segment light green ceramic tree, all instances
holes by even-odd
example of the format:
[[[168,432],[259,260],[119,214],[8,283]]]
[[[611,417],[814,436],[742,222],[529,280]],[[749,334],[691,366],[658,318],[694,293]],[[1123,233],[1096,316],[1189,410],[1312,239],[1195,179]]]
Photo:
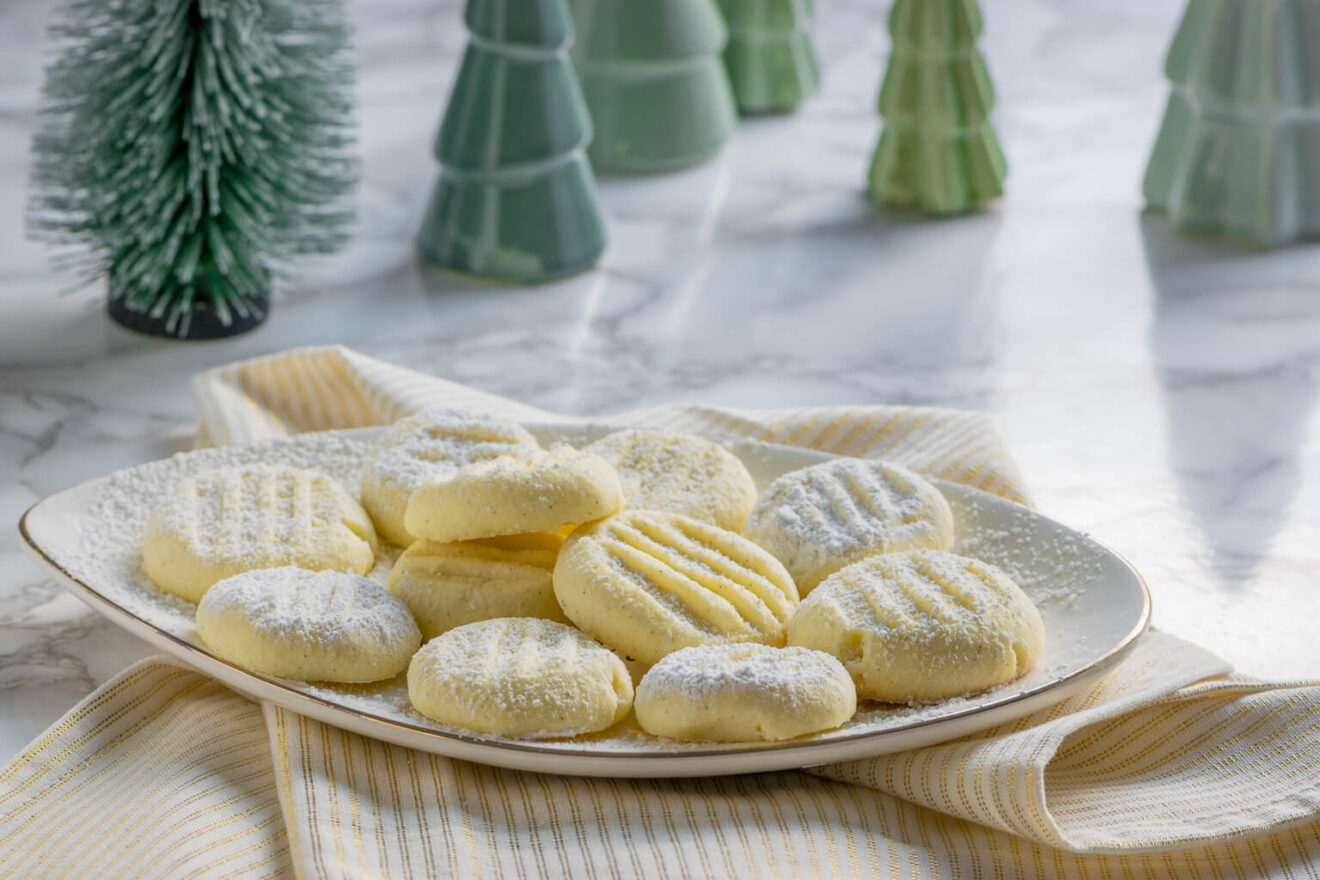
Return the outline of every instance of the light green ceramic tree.
[[[724,59],[740,113],[746,115],[792,111],[819,86],[819,72],[810,34],[811,12],[807,0],[719,0],[729,31],[729,41],[724,53]]]
[[[421,252],[430,262],[463,274],[503,281],[540,282],[587,269],[605,248],[605,234],[594,179],[584,154],[592,136],[587,112],[568,54],[574,29],[564,0],[469,0],[464,19],[473,37],[466,51],[434,147],[442,169],[417,239]]]
[[[879,204],[937,214],[964,213],[1000,196],[1007,167],[989,119],[994,93],[976,42],[981,32],[981,19],[974,0],[895,0],[889,19],[892,49],[878,104],[885,126],[868,173],[869,195]]]
[[[1267,247],[1320,234],[1320,8],[1314,0],[1190,0],[1166,61],[1166,74],[1172,86],[1163,122],[1148,165],[1142,190],[1150,207],[1166,211],[1179,231],[1224,235]]]
[[[579,36],[573,55],[593,121],[595,136],[589,154],[594,168],[601,173],[641,173],[672,170],[701,162],[717,154],[735,130],[736,116],[733,97],[721,58],[728,34],[714,0],[575,0],[573,8]]]

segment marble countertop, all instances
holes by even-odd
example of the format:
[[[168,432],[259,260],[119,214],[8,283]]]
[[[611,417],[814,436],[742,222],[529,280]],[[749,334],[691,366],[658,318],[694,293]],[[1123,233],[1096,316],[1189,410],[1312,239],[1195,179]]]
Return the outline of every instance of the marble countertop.
[[[200,368],[297,345],[337,343],[551,409],[588,414],[674,400],[755,406],[889,402],[981,408],[998,414],[1042,510],[1096,535],[1131,559],[1152,585],[1157,625],[1218,651],[1246,674],[1320,678],[1320,250],[1310,245],[1263,253],[1174,238],[1160,218],[1143,215],[1138,185],[1163,106],[1162,58],[1182,5],[1176,0],[1121,5],[1107,0],[998,0],[986,8],[984,48],[998,87],[997,127],[1011,164],[1007,198],[985,214],[940,222],[883,218],[861,196],[865,168],[879,129],[874,100],[887,48],[883,10],[867,0],[819,0],[818,44],[825,67],[824,91],[792,117],[749,120],[720,159],[686,173],[602,182],[613,244],[600,271],[540,288],[481,286],[418,268],[409,242],[434,175],[428,149],[463,40],[454,1],[362,0],[355,4],[365,176],[359,234],[348,253],[306,269],[259,332],[227,342],[183,345],[136,337],[106,322],[98,289],[68,294],[69,279],[51,274],[45,251],[22,238],[27,145],[34,122],[48,0],[7,0],[0,12],[0,521],[12,523],[38,498],[88,477],[189,447],[193,428],[187,381]],[[82,606],[27,561],[12,527],[0,536],[0,761],[7,758],[106,678],[150,650]]]

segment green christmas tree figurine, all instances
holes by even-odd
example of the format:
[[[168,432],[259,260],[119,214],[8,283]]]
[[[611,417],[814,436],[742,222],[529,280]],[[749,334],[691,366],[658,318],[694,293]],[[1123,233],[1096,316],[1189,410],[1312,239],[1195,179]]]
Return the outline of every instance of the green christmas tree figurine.
[[[673,170],[704,161],[717,154],[735,131],[736,111],[728,79],[720,57],[727,41],[727,31],[714,0],[575,0],[573,8],[579,36],[574,56],[596,134],[589,154],[594,168],[600,173],[641,173]]]
[[[1171,89],[1163,121],[1148,164],[1142,189],[1149,207],[1166,212],[1173,226],[1181,232],[1224,236],[1261,246],[1276,246],[1298,239],[1320,236],[1320,52],[1320,9],[1313,0],[1283,0],[1243,3],[1218,0],[1190,0],[1164,65]]]
[[[431,262],[462,274],[510,282],[540,282],[586,269],[598,259],[606,244],[594,179],[584,154],[592,136],[587,110],[567,52],[574,32],[564,0],[469,0],[464,20],[473,38],[467,48],[433,150],[442,167],[417,241],[421,252]]]
[[[819,72],[810,36],[811,14],[808,0],[719,0],[729,31],[729,41],[724,53],[724,59],[740,113],[746,115],[792,111],[816,90],[819,84]]]
[[[30,228],[35,236],[77,247],[86,277],[107,276],[110,315],[119,323],[144,333],[188,339],[228,336],[253,328],[267,316],[271,280],[295,255],[330,252],[342,243],[351,214],[343,203],[355,181],[356,164],[351,155],[351,68],[347,61],[347,31],[342,0],[70,0],[50,32],[59,55],[47,72],[42,123],[34,140]]]
[[[975,47],[982,23],[974,0],[895,0],[889,19],[892,49],[878,104],[885,126],[869,170],[869,191],[872,199],[883,205],[941,214],[963,213],[1000,196],[1007,167],[988,118],[994,95],[983,59]]]

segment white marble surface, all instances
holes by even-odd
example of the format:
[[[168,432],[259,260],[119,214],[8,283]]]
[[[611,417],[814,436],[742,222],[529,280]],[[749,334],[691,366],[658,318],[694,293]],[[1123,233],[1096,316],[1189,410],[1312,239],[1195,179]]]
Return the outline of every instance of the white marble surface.
[[[614,244],[601,271],[538,289],[485,287],[418,270],[409,241],[433,173],[427,150],[462,40],[454,1],[362,0],[357,4],[365,171],[361,235],[348,255],[308,269],[264,329],[234,341],[186,346],[137,338],[106,323],[95,291],[61,295],[69,280],[50,275],[44,251],[21,238],[26,154],[38,90],[46,0],[7,0],[0,8],[0,518],[12,527],[0,534],[0,759],[6,759],[83,695],[148,650],[48,582],[20,551],[12,523],[37,498],[90,476],[185,448],[193,431],[186,381],[199,368],[296,345],[335,342],[550,408],[585,414],[678,399],[749,405],[903,402],[984,408],[997,413],[1044,510],[1099,537],[1132,559],[1151,583],[1158,625],[1209,646],[1249,673],[1278,677],[1320,677],[1320,422],[1315,411],[1320,353],[1320,250],[1308,245],[1265,254],[1172,239],[1160,219],[1142,217],[1138,185],[1163,104],[1162,55],[1179,12],[1178,0],[998,0],[988,5],[984,47],[999,89],[998,129],[1012,165],[1008,197],[986,214],[945,222],[885,220],[860,195],[865,166],[880,127],[873,104],[887,47],[882,5],[862,0],[819,0],[819,43],[825,66],[824,92],[794,117],[749,121],[720,160],[691,172],[602,184]]]

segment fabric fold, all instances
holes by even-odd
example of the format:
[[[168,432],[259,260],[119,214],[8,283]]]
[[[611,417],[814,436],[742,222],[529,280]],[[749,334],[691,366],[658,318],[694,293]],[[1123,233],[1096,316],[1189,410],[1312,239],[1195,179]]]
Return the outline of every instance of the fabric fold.
[[[1197,713],[1195,683],[1231,672],[1229,666],[1203,649],[1154,630],[1143,637],[1129,657],[1094,687],[1046,710],[951,743],[813,770],[820,775],[877,789],[942,812],[1025,837],[1045,845],[1080,852],[1106,849],[1103,838],[1120,839],[1130,834],[1128,823],[1138,818],[1122,808],[1148,793],[1115,791],[1094,782],[1087,765],[1105,755],[1125,759],[1145,746],[1166,760],[1173,753],[1140,727],[1132,729],[1126,722],[1144,710],[1155,708],[1160,737],[1182,728]],[[1196,826],[1193,812],[1185,829],[1175,832],[1172,821],[1162,830],[1163,846],[1187,845],[1210,836]],[[1086,821],[1087,817],[1107,816],[1106,831],[1095,840],[1096,825]],[[1085,739],[1080,766],[1068,743]],[[1062,773],[1056,762],[1073,760]],[[1199,786],[1210,780],[1188,779]]]
[[[147,878],[243,876],[281,877],[293,875],[260,708],[218,683],[167,657],[143,659],[104,684],[33,741],[0,775],[0,878]]]
[[[1152,838],[1118,852],[1069,852],[921,806],[882,791],[793,772],[685,780],[605,780],[520,773],[460,762],[363,738],[271,706],[261,708],[167,657],[145,659],[101,687],[42,735],[0,775],[0,876],[30,878],[271,878],[552,877],[650,878],[723,876],[764,878],[851,877],[1175,878],[1320,877],[1320,824],[1313,817],[1260,828],[1251,836],[1168,849]],[[1220,707],[1246,727],[1277,717],[1279,705],[1232,707],[1233,699],[1283,691],[1289,705],[1318,703],[1320,688],[1214,679],[1176,690],[1144,707],[1157,712],[1163,702],[1227,699]],[[1138,813],[1169,800],[1163,788],[1118,805],[1122,813]],[[1302,768],[1314,762],[1313,739],[1283,741]],[[1104,786],[1065,779],[1077,803],[1085,806]],[[1045,775],[1071,766],[1069,739]],[[1085,749],[1075,757],[1085,765],[1102,753]],[[929,762],[948,746],[922,750]],[[1166,647],[1191,647],[1166,635]],[[1293,814],[1302,818],[1309,802],[1301,802]]]
[[[193,378],[192,395],[198,415],[198,443],[219,445],[268,439],[300,432],[384,425],[429,406],[452,406],[521,420],[587,421],[579,417],[556,414],[368,357],[340,346],[301,349],[215,368]],[[874,405],[785,409],[746,409],[670,404],[590,421],[703,433],[814,449],[835,454],[895,460],[926,474],[977,488],[1022,503],[1030,501],[1025,485],[992,417],[980,412],[924,407]]]

